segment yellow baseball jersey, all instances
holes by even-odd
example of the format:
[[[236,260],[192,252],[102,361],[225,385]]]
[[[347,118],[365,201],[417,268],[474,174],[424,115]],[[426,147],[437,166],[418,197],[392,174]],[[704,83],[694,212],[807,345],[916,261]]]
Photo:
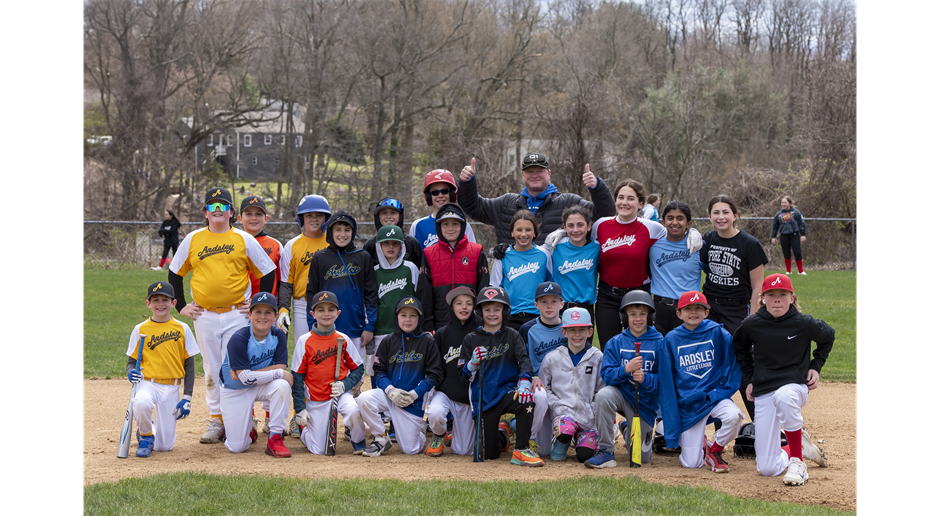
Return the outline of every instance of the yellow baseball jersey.
[[[180,245],[170,265],[170,270],[178,275],[184,276],[192,270],[192,277],[190,282],[192,299],[202,307],[223,307],[240,304],[250,298],[251,292],[249,270],[259,278],[275,270],[276,266],[255,238],[246,232],[232,227],[226,233],[214,233],[205,228],[189,233]]]
[[[199,353],[197,343],[189,326],[175,318],[163,323],[153,321],[149,316],[147,320],[137,325],[131,333],[127,355],[136,359],[140,335],[146,335],[141,363],[143,377],[165,380],[184,378],[185,374],[183,363],[185,359],[189,358]]]
[[[311,238],[301,234],[289,241],[282,250],[280,260],[280,282],[293,283],[293,299],[305,299],[309,265],[315,252],[328,246],[325,235],[319,238]]]

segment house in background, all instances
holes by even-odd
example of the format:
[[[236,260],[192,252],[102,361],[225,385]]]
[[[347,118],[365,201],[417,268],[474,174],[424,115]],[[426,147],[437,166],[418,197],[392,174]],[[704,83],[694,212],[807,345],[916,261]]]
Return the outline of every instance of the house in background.
[[[310,170],[309,145],[304,146],[304,108],[296,106],[291,114],[282,112],[283,106],[278,100],[262,110],[248,112],[243,115],[250,123],[241,127],[223,129],[212,133],[196,148],[194,159],[197,169],[212,159],[220,164],[225,173],[236,179],[274,180],[280,177],[288,177],[286,162],[290,154],[295,160],[303,159],[304,170]],[[179,120],[177,130],[182,137],[187,137],[192,131],[192,116]],[[288,122],[293,122],[293,133],[289,139]]]

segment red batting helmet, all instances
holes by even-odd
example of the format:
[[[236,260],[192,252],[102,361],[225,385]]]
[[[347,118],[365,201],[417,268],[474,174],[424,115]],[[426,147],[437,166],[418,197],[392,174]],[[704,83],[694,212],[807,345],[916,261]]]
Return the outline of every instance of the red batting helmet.
[[[449,197],[449,202],[456,203],[456,193],[457,185],[453,175],[450,171],[443,169],[435,169],[428,173],[424,181],[424,190],[423,190],[427,205],[432,207],[432,201],[429,189],[432,184],[440,182],[446,183],[452,186],[452,190]]]

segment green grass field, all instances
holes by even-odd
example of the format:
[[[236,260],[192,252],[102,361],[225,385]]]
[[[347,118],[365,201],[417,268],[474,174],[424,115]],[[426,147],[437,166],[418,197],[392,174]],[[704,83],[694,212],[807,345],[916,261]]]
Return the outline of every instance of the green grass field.
[[[367,508],[370,514],[549,514],[574,512],[580,514],[661,514],[666,515],[723,514],[846,514],[821,507],[734,498],[707,487],[670,487],[629,478],[617,479],[606,477],[532,483],[508,481],[480,482],[462,481],[324,480],[180,473],[89,486],[84,489],[85,514],[126,514],[343,514]],[[132,328],[150,314],[143,301],[146,285],[166,278],[166,273],[146,270],[86,270],[84,274],[84,377],[123,377],[126,363],[125,353]],[[836,345],[823,371],[822,381],[856,382],[856,273],[852,271],[832,271],[792,277],[804,312],[826,321],[837,330]],[[202,375],[201,361],[197,355],[196,373]],[[225,493],[225,497],[205,495],[209,493]]]
[[[847,513],[820,507],[734,498],[707,487],[668,487],[631,478],[617,479],[606,477],[580,478],[575,481],[518,482],[505,480],[492,482],[446,481],[408,482],[384,479],[312,480],[285,478],[211,475],[194,473],[178,473],[90,486],[85,489],[85,513],[99,515],[189,514],[194,515],[324,514],[433,515],[514,514],[534,515],[549,514],[634,514],[677,515],[701,514],[718,515],[830,515]],[[225,497],[209,496],[205,493],[225,493]]]

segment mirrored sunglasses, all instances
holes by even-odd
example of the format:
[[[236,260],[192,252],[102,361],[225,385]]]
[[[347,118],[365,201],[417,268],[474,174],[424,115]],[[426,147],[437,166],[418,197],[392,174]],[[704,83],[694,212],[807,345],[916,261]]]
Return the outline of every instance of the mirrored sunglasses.
[[[403,211],[403,204],[399,201],[395,199],[384,199],[379,201],[376,208],[387,207],[391,207],[401,211]]]
[[[214,203],[208,203],[206,206],[206,210],[210,212],[222,211],[223,212],[231,210],[231,206],[226,203],[216,202]]]

